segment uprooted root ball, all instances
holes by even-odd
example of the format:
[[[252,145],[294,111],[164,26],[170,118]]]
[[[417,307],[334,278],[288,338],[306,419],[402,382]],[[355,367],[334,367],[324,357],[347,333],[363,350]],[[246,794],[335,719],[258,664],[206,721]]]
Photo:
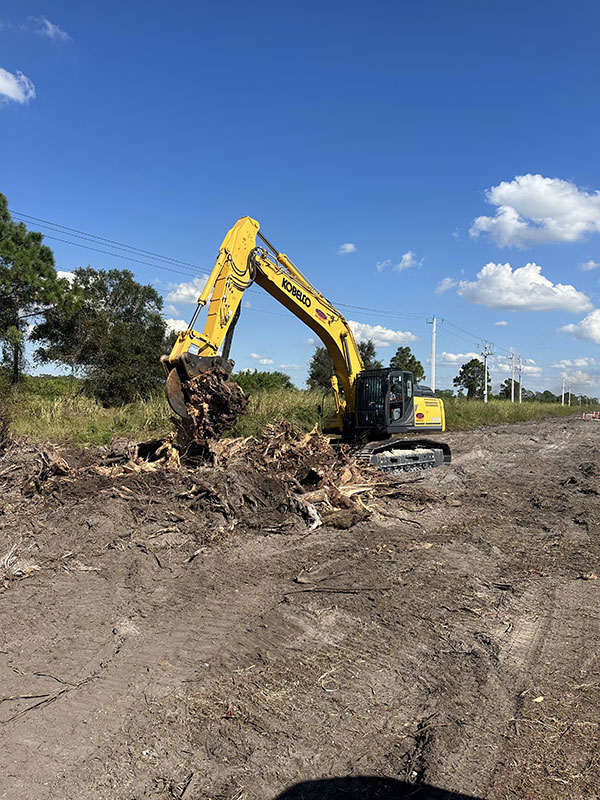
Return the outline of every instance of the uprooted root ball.
[[[183,384],[189,418],[181,428],[180,435],[186,448],[192,445],[205,450],[207,455],[210,449],[210,444],[216,440],[226,431],[233,428],[238,418],[246,413],[249,400],[239,385],[229,379],[228,373],[221,367],[215,366]]]

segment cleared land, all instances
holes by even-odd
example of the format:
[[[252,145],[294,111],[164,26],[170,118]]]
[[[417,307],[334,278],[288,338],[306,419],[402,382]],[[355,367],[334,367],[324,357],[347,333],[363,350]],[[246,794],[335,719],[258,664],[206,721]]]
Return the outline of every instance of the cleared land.
[[[600,785],[600,655],[599,423],[570,417],[444,434],[455,455],[452,464],[358,494],[366,508],[358,512],[358,501],[328,517],[322,504],[319,513],[326,524],[315,529],[303,497],[317,498],[323,457],[308,447],[295,475],[302,488],[290,496],[289,457],[270,464],[273,448],[192,471],[169,469],[124,471],[128,447],[53,450],[21,441],[0,458],[0,559],[4,571],[0,649],[0,798],[167,798],[236,800],[260,798],[481,798],[485,800],[593,800]],[[342,476],[343,465],[326,458],[326,470]]]

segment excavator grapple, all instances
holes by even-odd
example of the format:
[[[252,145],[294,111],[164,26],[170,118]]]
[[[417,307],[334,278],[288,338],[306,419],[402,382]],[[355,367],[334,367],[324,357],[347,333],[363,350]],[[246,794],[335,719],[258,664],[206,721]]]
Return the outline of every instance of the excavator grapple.
[[[186,383],[206,371],[218,366],[230,374],[234,365],[233,361],[217,356],[200,356],[185,352],[171,360],[164,355],[161,359],[161,364],[166,375],[165,388],[167,400],[172,410],[181,417],[185,419],[189,417],[188,405],[189,399],[186,395],[184,387]]]

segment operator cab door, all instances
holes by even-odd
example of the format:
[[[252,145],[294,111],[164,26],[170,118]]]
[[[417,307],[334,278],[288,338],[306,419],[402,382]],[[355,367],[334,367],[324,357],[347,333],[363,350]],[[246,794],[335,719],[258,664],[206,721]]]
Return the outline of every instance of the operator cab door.
[[[413,377],[412,372],[391,372],[388,377],[389,382],[387,412],[388,433],[399,433],[408,429],[414,431],[414,416]]]

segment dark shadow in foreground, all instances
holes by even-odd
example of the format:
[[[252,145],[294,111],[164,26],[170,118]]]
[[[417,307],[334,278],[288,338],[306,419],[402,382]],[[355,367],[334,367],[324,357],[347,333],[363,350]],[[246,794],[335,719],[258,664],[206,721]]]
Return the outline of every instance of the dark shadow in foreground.
[[[369,776],[343,777],[327,779],[307,781],[296,784],[283,792],[274,800],[395,800],[399,798],[410,798],[410,800],[483,800],[483,799],[452,792],[422,784],[411,784],[389,778]]]

